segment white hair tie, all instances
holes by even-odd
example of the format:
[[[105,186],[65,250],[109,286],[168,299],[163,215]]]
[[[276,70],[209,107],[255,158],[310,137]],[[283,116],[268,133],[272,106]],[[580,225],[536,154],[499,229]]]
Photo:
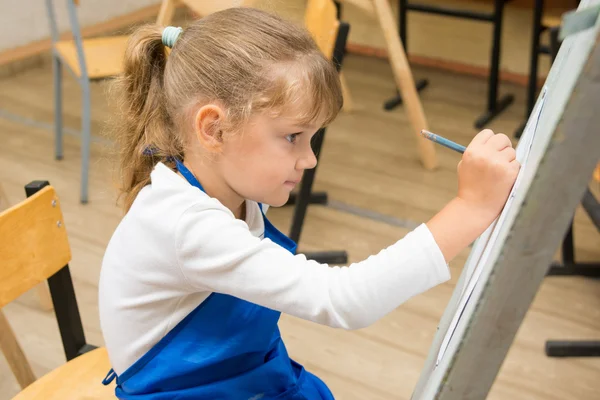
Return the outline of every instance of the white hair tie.
[[[168,26],[166,27],[165,27],[162,33],[162,41],[164,45],[170,48],[172,48],[179,37],[183,30],[181,27],[178,27]]]

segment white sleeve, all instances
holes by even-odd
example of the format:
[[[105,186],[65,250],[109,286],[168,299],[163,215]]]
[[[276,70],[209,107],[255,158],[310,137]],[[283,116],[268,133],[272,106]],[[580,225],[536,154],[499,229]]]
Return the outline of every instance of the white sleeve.
[[[245,222],[234,218],[223,210],[192,207],[183,214],[178,224],[176,233],[178,262],[183,274],[193,289],[228,294],[250,302],[304,319],[331,326],[347,329],[358,329],[372,324],[410,298],[427,290],[449,279],[451,274],[441,252],[428,228],[423,224],[391,246],[361,262],[352,264],[348,267],[333,267],[310,260],[303,255],[294,255],[268,239],[261,240],[250,233]]]

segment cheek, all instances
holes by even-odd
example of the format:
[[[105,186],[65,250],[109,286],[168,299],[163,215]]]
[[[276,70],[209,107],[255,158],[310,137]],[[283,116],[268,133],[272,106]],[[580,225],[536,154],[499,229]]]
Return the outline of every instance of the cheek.
[[[277,143],[260,143],[260,146],[255,143],[242,148],[242,146],[236,149],[232,148],[226,158],[228,166],[225,171],[232,183],[235,182],[235,186],[244,190],[269,190],[269,187],[282,184],[289,176],[290,169],[294,169],[294,160],[282,146],[277,146]]]

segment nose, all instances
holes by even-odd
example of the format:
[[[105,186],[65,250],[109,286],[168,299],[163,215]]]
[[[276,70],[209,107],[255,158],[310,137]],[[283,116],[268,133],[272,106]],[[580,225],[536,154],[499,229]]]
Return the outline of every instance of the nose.
[[[296,166],[296,169],[301,170],[311,169],[316,167],[317,163],[317,159],[314,153],[311,148],[309,148],[302,157],[298,159]]]

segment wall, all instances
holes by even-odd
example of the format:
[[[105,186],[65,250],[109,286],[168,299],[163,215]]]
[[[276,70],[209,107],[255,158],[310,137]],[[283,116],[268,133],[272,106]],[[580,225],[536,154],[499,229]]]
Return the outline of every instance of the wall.
[[[0,0],[0,52],[49,38],[51,34],[44,0]],[[161,0],[81,0],[78,9],[79,22],[83,26],[94,25],[154,4],[159,4]],[[62,33],[70,29],[66,4],[66,0],[54,0],[57,22]]]
[[[408,51],[414,61],[484,76],[488,72],[492,37],[492,25],[488,23],[413,12],[408,13]],[[49,29],[44,2],[40,0],[0,0],[0,65],[3,59],[11,60],[10,49],[34,44],[49,37]],[[501,71],[513,81],[525,82],[529,67],[532,23],[532,6],[535,0],[514,0],[506,6],[502,38]],[[369,53],[382,53],[385,49],[385,43],[381,29],[374,18],[346,0],[342,2],[344,6],[343,19],[351,24],[349,42],[351,47]],[[161,0],[81,0],[79,11],[80,24],[84,27],[96,25],[150,6],[158,6]],[[258,7],[276,12],[297,22],[302,22],[306,0],[253,0]],[[477,10],[492,11],[492,0],[411,0],[417,2]],[[61,30],[69,31],[65,0],[54,0]],[[546,0],[548,10],[560,6],[565,9],[576,6],[576,0]],[[540,56],[540,75],[548,70],[549,64],[547,56]],[[390,0],[396,14],[398,0]],[[38,45],[39,52],[48,52],[45,47]],[[194,0],[199,1],[225,1],[221,0]]]

